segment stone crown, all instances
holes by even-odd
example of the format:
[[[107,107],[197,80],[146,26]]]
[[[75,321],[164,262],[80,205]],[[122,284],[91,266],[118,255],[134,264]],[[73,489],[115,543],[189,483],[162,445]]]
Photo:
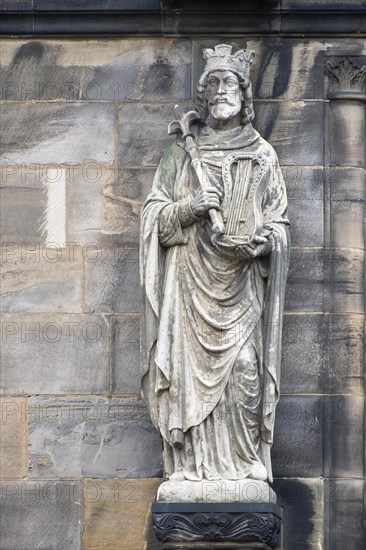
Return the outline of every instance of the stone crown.
[[[203,56],[207,61],[205,66],[204,73],[211,72],[215,70],[231,70],[246,78],[249,78],[250,67],[253,61],[255,54],[255,52],[251,50],[244,50],[242,49],[232,54],[232,46],[225,44],[215,45],[215,49],[204,49]]]

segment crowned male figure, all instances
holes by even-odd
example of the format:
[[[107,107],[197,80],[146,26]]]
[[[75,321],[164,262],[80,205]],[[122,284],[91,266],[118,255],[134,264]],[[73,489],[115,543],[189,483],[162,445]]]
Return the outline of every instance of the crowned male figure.
[[[199,82],[195,103],[198,122],[194,142],[195,163],[182,135],[166,151],[157,169],[151,192],[143,205],[141,227],[141,280],[143,291],[142,342],[143,390],[153,422],[162,436],[165,476],[169,481],[240,480],[248,478],[272,482],[270,448],[272,443],[275,409],[279,395],[282,318],[289,246],[286,191],[276,153],[251,125],[254,115],[249,71],[255,52],[242,50],[232,53],[232,47],[224,44],[204,51],[206,65]],[[212,221],[216,215],[222,222],[222,229],[215,232]],[[194,165],[200,164],[200,178]]]

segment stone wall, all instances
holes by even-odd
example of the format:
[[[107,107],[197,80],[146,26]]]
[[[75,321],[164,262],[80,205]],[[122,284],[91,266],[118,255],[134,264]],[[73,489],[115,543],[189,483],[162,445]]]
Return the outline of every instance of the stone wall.
[[[2,311],[1,432],[1,483],[0,546],[2,550],[43,549],[126,550],[159,549],[149,525],[149,510],[162,476],[161,445],[139,393],[139,319],[138,232],[140,207],[149,190],[160,157],[172,138],[166,134],[175,103],[189,106],[202,65],[201,50],[223,41],[222,37],[198,38],[191,37],[41,38],[9,38],[2,41],[1,158]],[[275,487],[284,510],[284,550],[362,550],[364,546],[365,455],[364,428],[364,124],[364,107],[346,106],[344,115],[335,113],[324,72],[325,54],[329,48],[360,52],[366,45],[361,38],[242,37],[224,41],[257,51],[253,73],[257,130],[276,148],[287,184],[293,244],[285,313],[282,388],[273,453]],[[334,151],[344,149],[355,134],[361,150],[340,161]]]

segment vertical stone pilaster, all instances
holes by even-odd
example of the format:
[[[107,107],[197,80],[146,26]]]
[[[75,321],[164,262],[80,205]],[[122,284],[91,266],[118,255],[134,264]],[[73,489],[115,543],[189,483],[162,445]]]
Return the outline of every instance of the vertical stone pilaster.
[[[328,396],[325,403],[324,476],[336,480],[343,477],[342,483],[353,490],[353,485],[362,479],[365,472],[364,439],[365,407],[364,392],[365,360],[364,353],[357,354],[352,358],[358,365],[350,365],[344,356],[334,357],[332,349],[341,325],[358,326],[359,330],[347,335],[350,357],[353,346],[364,343],[365,331],[365,163],[366,158],[365,147],[366,131],[365,122],[366,90],[366,54],[362,55],[345,52],[328,51],[325,56],[325,70],[327,77],[327,94],[325,160],[325,167],[328,173],[327,182],[329,218],[327,239],[329,248],[327,252],[330,299],[329,305],[330,323]],[[352,513],[343,498],[333,498],[325,500],[329,534],[325,546],[326,550],[346,547],[348,542],[348,528],[343,529],[342,533],[333,534],[329,526],[342,522],[352,531]],[[362,528],[356,544],[363,548]],[[357,378],[353,384],[344,383],[347,377]]]
[[[326,55],[325,68],[328,78],[328,84],[327,97],[330,101],[330,113],[331,121],[334,131],[330,133],[329,151],[330,155],[330,164],[340,166],[356,166],[364,168],[365,156],[365,112],[366,92],[364,87],[366,82],[366,55],[331,55]]]
[[[366,55],[354,55],[329,51],[325,57],[325,69],[328,79],[327,99],[330,100],[327,107],[325,159],[325,167],[328,173],[326,180],[328,184],[329,210],[328,239],[330,251],[327,255],[329,268],[330,296],[329,312],[340,315],[355,316],[365,316],[365,229],[364,225],[365,207],[365,166],[366,154],[365,150],[366,130],[365,117],[366,95]],[[363,395],[363,384],[360,384],[360,391]],[[333,393],[345,393],[340,390]]]
[[[28,443],[27,434],[28,430],[27,413],[27,399],[24,397],[9,397],[0,397],[0,480],[18,480],[26,477],[28,469],[28,455],[27,457]]]

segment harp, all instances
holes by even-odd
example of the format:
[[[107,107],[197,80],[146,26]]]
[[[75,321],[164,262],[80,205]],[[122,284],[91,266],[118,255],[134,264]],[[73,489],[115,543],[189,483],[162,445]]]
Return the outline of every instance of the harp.
[[[248,153],[244,154],[235,152],[227,156],[223,163],[222,168],[225,196],[222,204],[223,216],[226,227],[225,234],[238,237],[240,241],[245,242],[251,241],[255,234],[260,234],[263,224],[261,208],[261,199],[263,192],[263,178],[265,171],[265,159],[264,155],[256,153]]]

